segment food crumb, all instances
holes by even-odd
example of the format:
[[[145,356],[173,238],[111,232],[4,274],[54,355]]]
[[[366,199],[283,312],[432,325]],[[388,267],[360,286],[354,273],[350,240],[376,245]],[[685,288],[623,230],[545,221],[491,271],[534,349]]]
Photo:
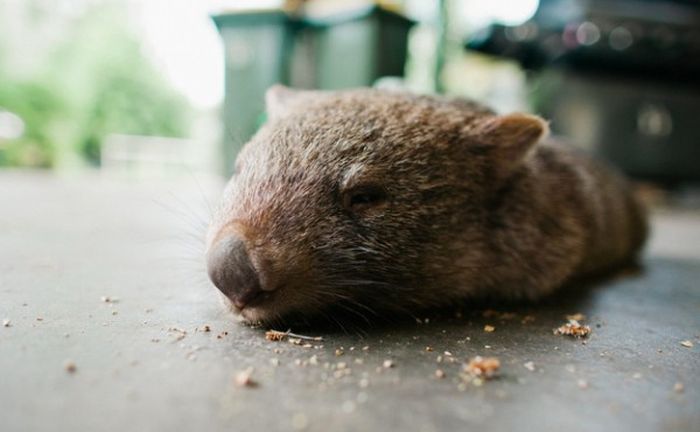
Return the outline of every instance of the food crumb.
[[[535,371],[535,367],[533,362],[531,361],[525,362],[523,366],[530,371]]]
[[[344,350],[341,348],[335,350],[335,356],[342,356],[344,354]]]
[[[386,361],[385,359],[382,366],[386,369],[395,367],[394,366],[394,362],[392,360],[388,359]]]
[[[265,339],[269,341],[281,341],[285,339],[287,337],[288,333],[274,330],[269,330],[265,332]]]
[[[211,330],[210,326],[208,325],[204,325],[203,328],[203,332],[210,332]]]
[[[445,372],[441,369],[436,369],[434,375],[435,373],[435,377],[439,379],[443,379],[445,376]]]
[[[577,379],[577,386],[581,389],[587,389],[589,385],[587,381],[583,379],[579,379],[578,381]]]
[[[239,387],[246,387],[250,388],[255,387],[259,384],[252,379],[252,374],[254,370],[251,366],[250,368],[239,372],[235,375],[234,380],[234,384]]]
[[[495,331],[495,327],[492,325],[485,325],[484,327],[484,331],[490,333]]]
[[[569,322],[565,324],[554,330],[554,334],[565,335],[577,338],[584,338],[589,335],[591,331],[590,327],[586,325],[582,325],[576,320],[569,320]]]
[[[572,320],[577,321],[583,321],[587,318],[586,317],[584,314],[580,313],[576,313],[574,314],[566,315],[565,318],[570,321]]]
[[[9,327],[11,326],[11,322],[10,319],[4,319],[2,322],[3,327]]]
[[[692,341],[688,340],[685,340],[680,342],[681,345],[688,348],[692,348],[694,345]]]
[[[71,374],[75,373],[77,371],[77,367],[75,363],[74,362],[70,360],[66,360],[64,363],[64,367],[65,371]]]
[[[302,413],[297,413],[292,416],[292,421],[291,419],[292,427],[295,430],[303,430],[307,428],[309,423],[308,419],[306,415]]]
[[[355,402],[351,401],[346,401],[342,404],[341,408],[344,413],[350,414],[350,413],[354,412],[356,407]]]
[[[679,393],[683,393],[684,391],[684,384],[680,382],[676,382],[673,388],[674,392]]]
[[[429,346],[426,346],[425,349],[426,352],[432,352],[433,350],[433,348]]]
[[[466,372],[477,377],[491,378],[496,375],[500,366],[500,359],[493,357],[486,357],[476,356],[471,359],[465,367]]]

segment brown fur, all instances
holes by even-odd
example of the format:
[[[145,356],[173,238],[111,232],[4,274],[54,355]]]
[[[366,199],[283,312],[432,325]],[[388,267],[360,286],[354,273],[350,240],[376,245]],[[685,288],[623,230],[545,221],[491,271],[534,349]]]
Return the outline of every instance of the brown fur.
[[[644,214],[621,177],[603,165],[553,142],[541,142],[547,134],[547,124],[537,117],[523,114],[499,116],[480,106],[463,101],[365,89],[334,92],[299,92],[276,86],[268,92],[268,110],[272,118],[243,149],[210,231],[210,244],[222,229],[233,229],[245,237],[253,263],[268,286],[276,287],[268,302],[241,311],[247,320],[271,320],[295,311],[312,315],[333,304],[364,314],[382,311],[413,312],[418,308],[450,305],[468,298],[534,299],[550,293],[570,278],[592,274],[634,259],[647,237]],[[343,203],[351,190],[363,185],[381,188],[387,196],[380,204],[352,212]]]

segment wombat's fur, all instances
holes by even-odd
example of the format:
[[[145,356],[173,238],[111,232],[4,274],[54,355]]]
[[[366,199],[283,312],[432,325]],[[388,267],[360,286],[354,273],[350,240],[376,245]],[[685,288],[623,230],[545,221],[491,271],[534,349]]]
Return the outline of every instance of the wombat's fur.
[[[334,304],[367,315],[377,311],[414,312],[419,308],[451,305],[468,298],[534,299],[550,293],[569,279],[606,270],[633,260],[644,243],[647,231],[645,216],[624,179],[605,166],[556,143],[542,141],[548,133],[547,123],[535,116],[522,114],[498,116],[487,109],[464,101],[366,89],[334,92],[304,92],[277,86],[267,92],[269,121],[239,153],[235,174],[226,189],[223,202],[211,226],[208,241],[210,250],[223,235],[240,236],[265,294],[262,302],[236,309],[248,320],[271,320],[293,312],[315,314]],[[218,286],[231,298],[236,288]]]

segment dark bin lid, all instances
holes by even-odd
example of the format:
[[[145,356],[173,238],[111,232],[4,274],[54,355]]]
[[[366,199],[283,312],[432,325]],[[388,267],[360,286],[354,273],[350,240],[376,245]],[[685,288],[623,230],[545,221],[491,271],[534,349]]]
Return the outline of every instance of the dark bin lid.
[[[328,27],[349,22],[363,19],[375,14],[384,19],[400,21],[410,26],[416,23],[404,15],[375,4],[369,5],[362,5],[352,8],[347,8],[333,13],[313,15],[304,14],[294,17],[295,20],[309,27]]]
[[[363,19],[375,14],[383,19],[396,21],[410,27],[416,22],[401,14],[375,4],[369,4],[344,9],[326,14],[311,15],[305,14],[290,14],[280,9],[240,11],[224,13],[211,16],[219,29],[229,26],[266,24],[277,23],[292,23],[306,27],[323,28]]]
[[[263,9],[259,10],[246,10],[231,12],[225,12],[211,17],[219,29],[223,27],[245,25],[255,25],[272,24],[276,23],[283,24],[288,20],[288,15],[283,11],[279,9],[274,9],[266,10]]]

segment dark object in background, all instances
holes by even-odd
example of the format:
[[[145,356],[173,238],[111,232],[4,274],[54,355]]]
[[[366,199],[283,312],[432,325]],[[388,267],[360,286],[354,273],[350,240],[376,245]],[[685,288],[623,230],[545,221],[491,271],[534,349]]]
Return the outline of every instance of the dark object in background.
[[[466,48],[516,59],[526,68],[537,71],[532,76],[534,109],[552,120],[552,129],[611,161],[633,176],[666,181],[700,180],[700,127],[698,120],[700,113],[700,3],[694,0],[595,0],[587,1],[561,0],[542,0],[536,13],[530,21],[515,27],[494,25],[476,34],[467,44]]]
[[[372,5],[352,8],[321,16],[314,16],[306,14],[290,15],[278,10],[230,13],[213,17],[224,41],[226,64],[226,82],[224,114],[225,135],[224,150],[224,174],[232,174],[235,157],[242,144],[250,138],[264,120],[264,93],[272,84],[281,83],[301,88],[330,89],[370,86],[379,78],[385,76],[403,76],[406,57],[408,32],[414,23],[402,15],[377,6]]]

